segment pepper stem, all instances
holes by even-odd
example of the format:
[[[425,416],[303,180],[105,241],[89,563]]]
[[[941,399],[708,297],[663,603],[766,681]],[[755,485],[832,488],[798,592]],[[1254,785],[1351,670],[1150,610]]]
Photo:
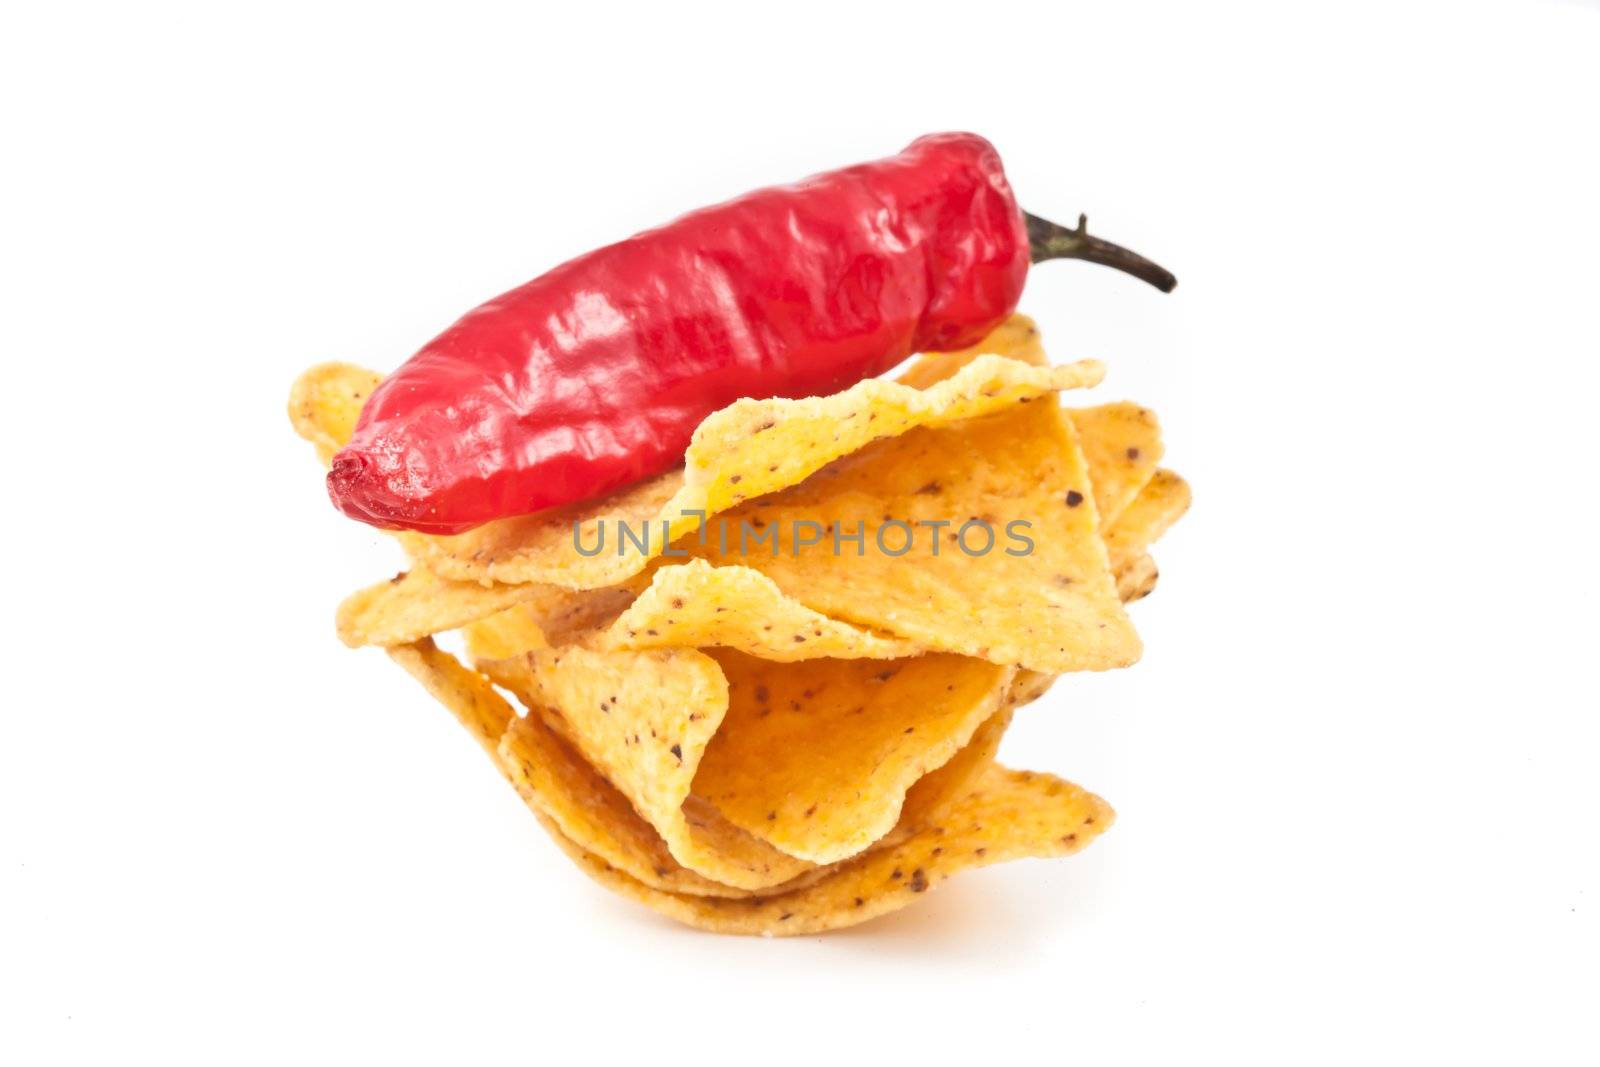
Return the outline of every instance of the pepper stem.
[[[1111,267],[1140,279],[1164,292],[1171,292],[1177,284],[1176,276],[1155,263],[1125,248],[1087,233],[1087,216],[1080,214],[1076,229],[1069,229],[1051,221],[1024,212],[1033,264],[1052,259],[1079,259]]]

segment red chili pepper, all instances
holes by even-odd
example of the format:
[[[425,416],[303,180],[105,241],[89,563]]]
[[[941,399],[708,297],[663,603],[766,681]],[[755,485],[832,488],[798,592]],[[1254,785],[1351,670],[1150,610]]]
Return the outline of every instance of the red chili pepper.
[[[1015,310],[1031,258],[1085,258],[1127,270],[1166,290],[1176,282],[1155,264],[1093,237],[1021,213],[992,146],[979,136],[955,133],[922,137],[897,156],[812,177],[797,184],[758,191],[579,257],[471,311],[399,368],[368,399],[349,445],[336,455],[327,481],[331,498],[344,513],[376,526],[448,535],[497,519],[591,498],[679,464],[694,430],[705,416],[741,397],[796,397],[832,393],[890,368],[914,352],[957,349],[976,342]]]

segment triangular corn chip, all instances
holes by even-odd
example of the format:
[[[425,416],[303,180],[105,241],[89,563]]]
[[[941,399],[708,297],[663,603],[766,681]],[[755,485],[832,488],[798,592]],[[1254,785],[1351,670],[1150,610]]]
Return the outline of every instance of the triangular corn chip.
[[[777,528],[770,548],[753,549],[745,539],[710,537],[705,547],[687,547],[719,564],[738,564],[762,571],[788,595],[824,615],[906,639],[920,646],[1048,672],[1119,667],[1136,661],[1141,647],[1117,597],[1098,530],[1088,472],[1071,424],[1048,398],[985,418],[939,428],[919,428],[858,450],[800,485],[739,507],[720,519],[742,530]],[[790,534],[807,525],[824,533],[824,543],[802,549]],[[991,539],[984,539],[982,526],[965,542],[956,524],[987,524]],[[840,537],[866,531],[862,545],[844,545]],[[1012,535],[1020,529],[1028,536],[1031,551]]]
[[[555,825],[541,819],[558,843],[597,883],[683,923],[709,932],[787,936],[820,932],[857,924],[907,906],[939,882],[963,870],[1020,858],[1064,856],[1082,849],[1112,823],[1115,814],[1100,798],[1054,776],[990,766],[973,791],[947,807],[938,821],[890,847],[874,850],[833,870],[803,888],[779,894],[735,900],[679,895],[647,887],[566,838]]]
[[[618,651],[677,646],[703,647],[722,646],[769,660],[785,662],[824,658],[895,658],[916,654],[920,649],[910,642],[882,636],[823,616],[786,595],[765,574],[741,565],[715,567],[698,558],[686,565],[659,567],[650,585],[597,640],[599,647]]]
[[[1111,564],[1119,572],[1145,553],[1189,508],[1192,496],[1188,483],[1173,471],[1159,469],[1104,535]]]
[[[814,881],[831,868],[814,867],[780,886],[757,890],[739,889],[709,880],[681,866],[653,827],[640,816],[624,796],[549,725],[551,714],[526,695],[530,685],[525,663],[491,663],[496,682],[520,694],[531,714],[513,721],[502,738],[499,751],[507,773],[534,811],[554,819],[568,838],[649,887],[694,895],[739,897],[789,891]],[[980,726],[968,743],[941,767],[924,776],[907,792],[898,824],[870,847],[877,848],[896,844],[941,815],[947,806],[970,790],[974,781],[991,765],[1015,705],[1030,698],[1025,691],[1008,692],[1003,707]],[[706,817],[709,805],[695,797],[690,802]],[[463,692],[468,686],[445,687],[446,694]]]
[[[513,607],[468,624],[461,630],[468,657],[475,661],[503,661],[518,658],[535,649],[550,647],[550,643],[529,612]]]
[[[966,657],[932,655],[889,661],[827,659],[784,665],[722,649],[713,654],[728,681],[729,706],[720,728],[712,738],[693,782],[694,792],[716,806],[730,822],[788,854],[820,864],[836,862],[863,851],[896,825],[909,788],[953,757],[1000,707],[1013,671]]]
[[[1150,480],[1164,451],[1158,420],[1152,410],[1127,402],[1118,402],[1095,407],[1070,409],[1069,415],[1077,428],[1087,462],[1097,476],[1093,484],[1095,503],[1103,524],[1109,528]]]
[[[917,652],[917,646],[829,619],[785,596],[766,576],[742,567],[709,568],[703,560],[691,560],[688,564],[652,567],[619,585],[596,590],[572,590],[542,583],[505,584],[450,580],[436,576],[424,565],[351,595],[339,609],[339,636],[349,645],[397,645],[470,624],[503,611],[509,616],[522,615],[545,633],[550,643],[559,644],[617,617],[650,581],[653,592],[614,625],[602,647],[626,650],[669,646],[724,645],[773,659],[800,659],[826,656],[891,658]],[[1187,508],[1187,486],[1170,471],[1158,471],[1135,502],[1120,529],[1107,529],[1103,515],[1101,521],[1114,572],[1119,572]],[[1104,484],[1115,494],[1128,490],[1135,467],[1110,456],[1091,435],[1109,421],[1098,417],[1100,409],[1086,409],[1089,438],[1079,433],[1085,457],[1100,456],[1104,467],[1089,463],[1089,479],[1099,499]],[[697,597],[693,611],[711,610],[711,618],[677,616],[679,631],[660,627],[673,601],[713,590],[720,598],[714,607]],[[821,618],[827,639],[785,647],[769,638],[788,629],[798,632]],[[350,384],[363,385],[370,379],[356,376]],[[508,658],[509,653],[481,658]]]
[[[443,631],[455,629],[505,609],[553,587],[500,585],[491,587],[442,579],[420,566],[352,594],[339,607],[335,620],[340,639],[353,648],[365,645],[395,646],[407,644]]]
[[[1154,591],[1159,578],[1159,572],[1154,560],[1149,554],[1143,554],[1129,561],[1119,573],[1117,578],[1119,595],[1124,603],[1133,603],[1146,597]]]
[[[686,649],[649,653],[599,653],[573,646],[530,654],[526,678],[508,680],[503,665],[485,664],[492,677],[529,691],[528,701],[560,711],[560,729],[659,832],[680,864],[718,881],[750,889],[766,889],[807,869],[860,852],[896,825],[908,790],[957,752],[1000,707],[1011,674],[1007,668],[961,657],[933,655],[893,661],[816,660],[801,664],[779,664],[723,650],[711,658]],[[782,863],[749,843],[759,842],[807,864]],[[729,824],[724,829],[708,817],[714,811]],[[707,825],[720,829],[715,841],[707,840]]]
[[[626,798],[537,714],[519,718],[483,676],[466,668],[425,639],[413,645],[389,649],[390,655],[423,683],[491,755],[537,814],[555,823],[565,837],[647,887],[680,894],[729,897],[749,897],[753,892],[717,883],[679,866],[654,828],[636,813]],[[991,764],[1015,704],[1027,697],[1015,690],[1005,699],[1005,707],[987,720],[961,750],[942,767],[921,779],[908,793],[899,824],[873,847],[884,847],[901,842],[943,814],[950,804],[964,795]],[[790,892],[825,876],[829,868],[815,868],[771,891]]]
[[[728,707],[727,683],[715,660],[693,649],[606,653],[572,646],[531,652],[527,655],[529,698],[538,705],[560,713],[551,723],[585,758],[628,798],[634,809],[654,827],[680,865],[716,881],[743,889],[767,889],[796,877],[814,866],[781,852],[722,819],[711,805],[691,796],[693,780],[709,742],[721,724]]]

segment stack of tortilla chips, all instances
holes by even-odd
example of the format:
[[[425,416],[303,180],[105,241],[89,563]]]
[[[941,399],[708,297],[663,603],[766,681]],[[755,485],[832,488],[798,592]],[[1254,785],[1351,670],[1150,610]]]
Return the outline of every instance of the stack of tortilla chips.
[[[848,926],[903,907],[956,871],[1006,860],[1074,853],[1106,829],[1114,814],[1096,795],[1048,774],[1007,770],[994,757],[1012,715],[1066,672],[1130,666],[1142,648],[1123,606],[1150,593],[1158,577],[1147,549],[1189,506],[1189,487],[1158,464],[1163,450],[1153,413],[1129,403],[1063,408],[1058,393],[1098,383],[1099,364],[1047,365],[1033,323],[1018,315],[970,350],[922,357],[896,380],[868,380],[832,397],[738,402],[703,421],[680,469],[603,498],[444,537],[400,533],[410,571],[350,596],[337,615],[346,644],[383,646],[475,735],[560,846],[596,881],[689,925],[724,933],[798,934]],[[305,373],[291,395],[290,418],[326,461],[347,438],[378,374],[333,363]],[[433,634],[460,629],[471,667],[434,645]]]

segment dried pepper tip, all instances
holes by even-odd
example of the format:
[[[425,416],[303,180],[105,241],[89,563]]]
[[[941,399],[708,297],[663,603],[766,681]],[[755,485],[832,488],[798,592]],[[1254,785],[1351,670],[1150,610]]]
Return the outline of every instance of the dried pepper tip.
[[[1140,279],[1164,292],[1172,292],[1178,281],[1173,274],[1150,260],[1118,245],[1087,234],[1087,216],[1080,214],[1076,229],[1069,229],[1046,219],[1024,212],[1032,263],[1065,258],[1079,259],[1111,267]]]

